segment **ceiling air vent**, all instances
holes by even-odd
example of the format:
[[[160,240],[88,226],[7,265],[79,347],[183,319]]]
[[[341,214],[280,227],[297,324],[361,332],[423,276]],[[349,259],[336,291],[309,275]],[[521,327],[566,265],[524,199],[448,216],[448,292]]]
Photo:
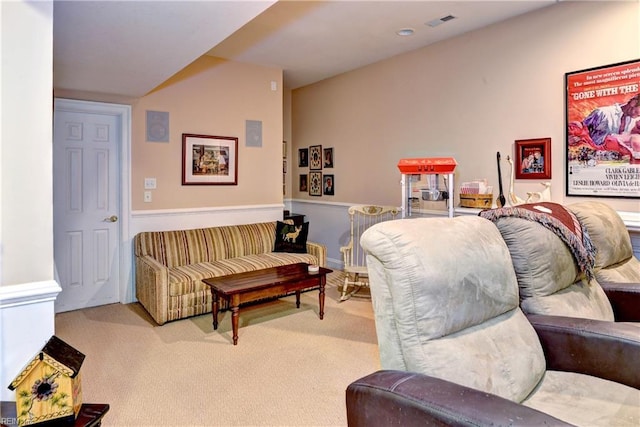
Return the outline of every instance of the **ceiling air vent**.
[[[428,22],[425,24],[431,27],[435,27],[441,24],[451,20],[456,19],[456,17],[452,15],[448,15]]]

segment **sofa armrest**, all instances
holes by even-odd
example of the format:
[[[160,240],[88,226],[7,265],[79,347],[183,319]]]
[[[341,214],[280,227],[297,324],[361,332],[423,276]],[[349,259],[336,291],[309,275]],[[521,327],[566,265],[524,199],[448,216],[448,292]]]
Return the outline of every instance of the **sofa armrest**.
[[[546,359],[547,369],[582,373],[624,384],[636,388],[640,389],[640,377],[637,373],[637,364],[640,359],[640,324],[613,322],[589,319],[531,314],[527,317],[539,336]]]
[[[149,256],[135,256],[136,297],[157,323],[160,325],[164,324],[168,319],[168,308],[167,306],[169,297],[168,276],[168,268],[155,259]]]
[[[321,244],[307,241],[306,245],[307,249],[307,253],[313,255],[317,258],[319,266],[326,267],[326,257],[327,251],[325,246]]]
[[[381,425],[413,426],[438,425],[474,425],[523,425],[538,426],[543,425],[566,426],[570,425],[546,414],[507,399],[440,379],[417,373],[387,370],[381,370],[355,381],[348,386],[346,392],[347,420],[350,427]]]
[[[621,322],[640,322],[640,283],[619,283],[598,281],[605,292],[610,302],[613,309],[616,321]]]

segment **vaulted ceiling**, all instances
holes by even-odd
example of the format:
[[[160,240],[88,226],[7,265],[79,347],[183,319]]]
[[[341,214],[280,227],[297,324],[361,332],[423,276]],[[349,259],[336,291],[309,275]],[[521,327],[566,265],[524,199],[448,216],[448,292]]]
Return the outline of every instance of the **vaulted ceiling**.
[[[285,86],[294,89],[412,50],[554,4],[556,0],[518,1],[287,1],[76,1],[54,0],[54,88],[135,97],[143,96],[202,55],[206,54],[222,58],[283,69]],[[395,32],[407,28],[414,29],[412,36],[399,36]],[[426,25],[433,20],[440,24],[435,26]]]

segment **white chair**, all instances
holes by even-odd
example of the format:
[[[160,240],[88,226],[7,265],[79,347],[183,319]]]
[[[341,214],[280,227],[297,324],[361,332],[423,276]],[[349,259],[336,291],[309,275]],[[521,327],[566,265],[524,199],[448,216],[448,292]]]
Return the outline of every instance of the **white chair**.
[[[364,231],[374,224],[385,221],[396,219],[399,212],[398,207],[390,206],[360,205],[350,207],[348,210],[350,221],[350,239],[348,245],[339,248],[343,255],[345,278],[340,301],[345,301],[355,294],[363,287],[368,287],[368,277],[366,263],[366,255],[360,244],[360,237]]]

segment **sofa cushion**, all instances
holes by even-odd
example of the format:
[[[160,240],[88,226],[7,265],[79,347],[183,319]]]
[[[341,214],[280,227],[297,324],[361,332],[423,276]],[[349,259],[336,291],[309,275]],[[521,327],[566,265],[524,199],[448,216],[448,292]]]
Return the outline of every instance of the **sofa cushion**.
[[[170,268],[169,271],[169,296],[177,296],[210,289],[202,282],[202,279],[221,276],[249,271],[303,262],[311,264],[317,264],[318,260],[312,254],[278,253],[271,252],[263,254],[249,255],[230,259],[226,259],[209,262],[204,262]]]
[[[309,227],[308,221],[300,225],[296,225],[278,221],[276,225],[274,252],[306,253],[307,251],[306,244]]]
[[[628,386],[588,375],[570,372],[547,371],[543,379],[533,395],[523,402],[523,405],[536,409],[577,426],[637,426],[640,421],[640,407],[638,403],[638,390]]]
[[[155,232],[142,232],[137,235],[135,249],[135,256],[151,256],[169,268],[180,266],[233,258],[271,252],[274,246],[276,221],[272,222],[182,230]]]

